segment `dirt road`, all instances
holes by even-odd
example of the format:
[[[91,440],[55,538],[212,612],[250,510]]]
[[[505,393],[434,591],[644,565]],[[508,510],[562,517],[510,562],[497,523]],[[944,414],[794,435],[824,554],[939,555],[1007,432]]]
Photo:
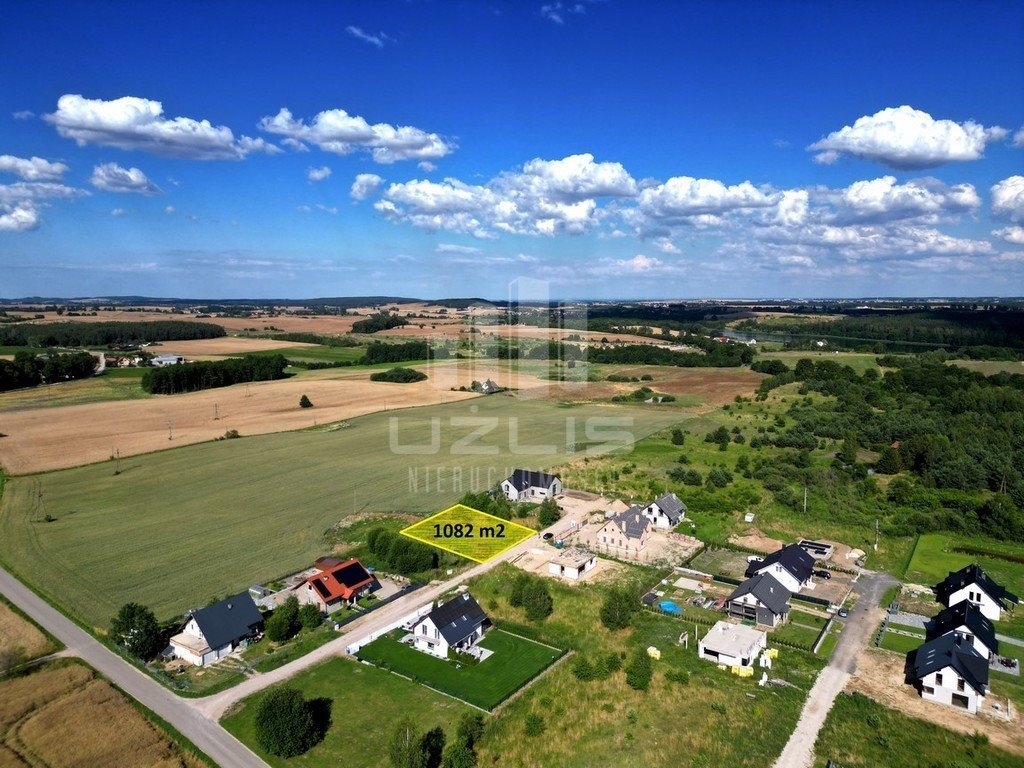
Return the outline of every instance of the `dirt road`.
[[[858,603],[847,619],[828,666],[820,673],[809,694],[795,729],[775,764],[775,768],[810,768],[814,760],[814,744],[837,695],[843,690],[852,673],[856,671],[857,659],[861,651],[866,648],[874,629],[882,619],[883,610],[877,606],[885,590],[897,582],[888,574],[863,572],[853,589],[858,596]]]

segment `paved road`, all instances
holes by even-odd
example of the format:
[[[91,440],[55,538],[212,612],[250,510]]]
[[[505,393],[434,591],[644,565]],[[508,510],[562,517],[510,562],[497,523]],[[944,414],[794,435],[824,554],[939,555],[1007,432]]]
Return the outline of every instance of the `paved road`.
[[[267,766],[259,757],[212,720],[205,717],[194,705],[194,700],[179,698],[100,643],[36,595],[5,570],[0,567],[0,591],[15,605],[67,646],[66,654],[80,657],[123,690],[153,711],[183,734],[222,768],[257,768]]]
[[[897,582],[889,574],[863,572],[854,588],[858,596],[857,604],[846,621],[829,663],[819,675],[809,694],[794,731],[775,764],[775,768],[811,768],[814,758],[814,744],[837,695],[842,691],[851,674],[856,671],[856,661],[861,651],[867,647],[874,629],[880,621],[884,612],[878,605],[885,590]]]

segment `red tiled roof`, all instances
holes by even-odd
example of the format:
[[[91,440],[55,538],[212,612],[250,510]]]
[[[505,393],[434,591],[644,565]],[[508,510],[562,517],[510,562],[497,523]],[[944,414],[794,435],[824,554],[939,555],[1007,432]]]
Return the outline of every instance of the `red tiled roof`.
[[[373,582],[374,578],[362,565],[358,559],[352,559],[340,561],[335,558],[323,558],[317,561],[319,572],[308,577],[307,582],[325,602],[330,602],[336,599],[350,599],[363,587]]]

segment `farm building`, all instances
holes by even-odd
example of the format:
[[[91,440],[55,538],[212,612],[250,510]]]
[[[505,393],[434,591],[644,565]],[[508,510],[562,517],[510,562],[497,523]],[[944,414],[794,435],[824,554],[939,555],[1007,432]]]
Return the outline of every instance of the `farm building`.
[[[262,627],[263,619],[249,592],[245,591],[204,608],[189,612],[184,629],[170,639],[169,654],[198,666],[214,662],[229,654],[241,643],[258,634]]]
[[[758,656],[768,643],[766,633],[749,627],[720,620],[698,642],[698,656],[716,663],[731,666],[751,667]]]
[[[550,574],[573,580],[578,580],[587,572],[596,567],[597,559],[596,555],[581,549],[570,549],[562,551],[548,561],[548,570]]]
[[[978,653],[987,659],[992,659],[998,652],[999,645],[994,626],[975,604],[964,601],[942,611],[930,621],[926,628],[926,639],[931,640],[951,634],[955,634],[970,642]]]
[[[985,617],[991,621],[1000,621],[1001,612],[1019,603],[1018,597],[995,582],[975,563],[955,572],[950,572],[946,578],[934,588],[938,601],[947,607],[952,607],[964,601],[977,605]]]
[[[614,549],[640,551],[645,547],[652,531],[652,525],[649,519],[644,516],[641,508],[635,505],[624,511],[612,517],[597,531],[595,541],[607,547]]]
[[[542,500],[555,497],[561,494],[563,489],[561,481],[557,476],[542,472],[522,469],[515,469],[512,474],[501,483],[501,489],[506,498],[512,501]]]
[[[184,363],[184,357],[176,355],[163,355],[152,358],[151,363],[154,367],[163,367],[180,364]]]
[[[976,651],[973,644],[962,636],[955,633],[951,633],[925,643],[917,649],[914,659],[913,674],[916,686],[924,699],[963,709],[975,715],[982,705],[988,688],[989,670],[988,660]]]
[[[474,653],[476,646],[490,625],[490,620],[477,602],[469,593],[465,592],[434,608],[412,626],[414,648],[441,658],[447,658],[449,649],[462,653]]]
[[[775,628],[788,617],[790,592],[772,575],[765,572],[749,578],[737,587],[727,599],[726,608],[729,615],[742,621],[754,621],[759,624]]]
[[[643,515],[649,519],[655,528],[664,529],[673,529],[685,518],[686,506],[674,493],[666,493],[656,499],[650,504],[643,508]]]
[[[788,590],[794,594],[799,593],[801,589],[812,586],[812,580],[814,565],[814,559],[800,546],[796,544],[789,544],[761,559],[751,561],[744,575],[749,578],[762,573],[769,573]]]
[[[328,613],[353,604],[361,597],[379,589],[380,585],[377,579],[356,559],[343,560],[332,557],[324,557],[315,562],[317,570],[294,588],[299,602],[316,605],[321,611]]]

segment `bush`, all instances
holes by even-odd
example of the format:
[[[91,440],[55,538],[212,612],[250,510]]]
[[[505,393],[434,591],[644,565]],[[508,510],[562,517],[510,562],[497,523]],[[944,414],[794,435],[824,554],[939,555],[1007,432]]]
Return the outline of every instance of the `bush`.
[[[299,755],[307,751],[322,739],[330,725],[329,714],[329,700],[307,701],[299,690],[287,686],[269,691],[259,702],[254,722],[254,732],[257,743],[270,754],[287,758]]]
[[[685,441],[685,437],[683,432],[680,428],[676,428],[672,430],[671,437],[671,441],[673,445],[679,446],[683,445]]]
[[[597,672],[592,664],[584,656],[578,656],[573,663],[572,672],[577,679],[584,682],[594,680],[598,677]]]
[[[631,662],[626,668],[626,682],[632,689],[647,691],[653,675],[653,665],[650,657],[644,648],[638,648],[634,653]]]
[[[544,621],[553,611],[553,601],[546,580],[541,578],[531,578],[523,594],[523,601],[526,619],[535,622]]]
[[[413,383],[425,380],[429,377],[420,371],[414,369],[402,367],[398,367],[387,370],[372,373],[370,377],[371,381],[398,383]]]
[[[315,629],[320,626],[323,620],[321,613],[317,606],[310,604],[305,604],[299,609],[298,616],[299,622],[303,628],[310,630]]]
[[[470,749],[474,749],[477,743],[483,735],[484,727],[484,720],[482,715],[474,713],[466,713],[461,716],[458,724],[456,736],[457,742],[463,744]]]
[[[448,746],[444,751],[442,763],[443,768],[474,768],[477,763],[477,758],[475,752],[463,744],[456,742]]]
[[[534,737],[542,735],[546,729],[546,724],[543,718],[539,715],[535,713],[526,714],[524,732],[528,736]]]
[[[303,394],[300,399],[299,404],[300,408],[309,408],[313,407],[313,404],[306,394]]]
[[[561,512],[555,499],[546,499],[539,507],[537,511],[538,522],[540,526],[545,528],[551,526],[561,518]]]
[[[634,595],[627,588],[613,587],[606,594],[605,599],[600,610],[600,617],[603,624],[609,629],[613,631],[624,629],[629,626],[632,616],[639,611],[639,604]]]
[[[268,639],[274,642],[284,642],[294,636],[302,626],[299,616],[299,605],[296,596],[290,596],[276,609],[265,624],[265,633]]]

